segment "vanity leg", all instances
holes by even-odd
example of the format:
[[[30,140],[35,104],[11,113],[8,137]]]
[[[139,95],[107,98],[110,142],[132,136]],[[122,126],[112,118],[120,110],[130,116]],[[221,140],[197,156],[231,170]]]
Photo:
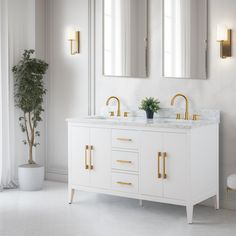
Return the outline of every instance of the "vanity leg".
[[[139,200],[139,206],[142,207],[143,205],[143,201],[141,200]]]
[[[194,206],[190,204],[189,203],[186,207],[187,216],[187,220],[188,224],[192,224],[193,222],[193,208]]]
[[[216,194],[214,197],[214,206],[217,211],[219,208],[219,194]]]
[[[74,196],[75,190],[75,189],[70,188],[69,191],[69,204],[72,204]]]

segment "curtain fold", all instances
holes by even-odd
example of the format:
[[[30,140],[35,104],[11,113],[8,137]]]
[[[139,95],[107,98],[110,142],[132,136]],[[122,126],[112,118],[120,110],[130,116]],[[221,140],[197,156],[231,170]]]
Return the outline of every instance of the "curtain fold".
[[[10,123],[10,111],[11,107],[10,102],[12,94],[12,84],[13,84],[10,80],[11,67],[9,63],[8,27],[8,0],[0,0],[0,190],[7,188],[13,188],[17,186],[16,181],[15,163],[14,156],[12,151],[14,142],[11,142],[11,127],[14,127]]]

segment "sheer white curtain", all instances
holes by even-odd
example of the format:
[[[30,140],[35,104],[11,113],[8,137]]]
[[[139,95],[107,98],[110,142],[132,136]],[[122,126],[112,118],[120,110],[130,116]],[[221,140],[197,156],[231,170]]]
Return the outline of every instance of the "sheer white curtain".
[[[15,167],[14,158],[12,154],[12,144],[10,137],[11,130],[10,117],[10,106],[11,108],[10,102],[12,94],[11,93],[12,82],[10,80],[10,71],[11,69],[9,63],[8,28],[8,0],[0,0],[0,190],[7,188],[11,188],[16,187],[15,175]]]

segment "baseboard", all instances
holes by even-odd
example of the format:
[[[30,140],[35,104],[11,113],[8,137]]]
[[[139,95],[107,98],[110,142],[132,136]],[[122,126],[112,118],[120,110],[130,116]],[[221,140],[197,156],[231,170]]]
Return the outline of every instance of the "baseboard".
[[[59,173],[54,173],[56,172],[50,173],[52,172],[47,172],[46,175],[46,180],[54,181],[59,182],[68,183],[68,175],[63,174]]]

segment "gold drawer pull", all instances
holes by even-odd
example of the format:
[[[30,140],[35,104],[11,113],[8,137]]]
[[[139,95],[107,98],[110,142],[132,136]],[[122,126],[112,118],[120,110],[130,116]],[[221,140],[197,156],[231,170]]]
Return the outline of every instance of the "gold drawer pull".
[[[118,181],[117,184],[121,185],[125,185],[130,186],[132,185],[132,183],[124,182],[122,182]]]
[[[85,145],[85,168],[86,170],[90,168],[89,167],[87,163],[87,155],[88,145]]]
[[[167,179],[166,168],[166,160],[167,154],[165,151],[163,154],[163,173],[164,171],[163,175],[163,179]]]
[[[131,142],[132,140],[133,139],[125,138],[117,138],[118,141],[124,141]]]
[[[88,148],[89,150],[89,168],[87,169],[92,170],[94,169],[94,168],[92,164],[92,154],[93,146],[90,145]]]
[[[160,172],[160,160],[162,153],[160,152],[158,152],[157,163],[158,175],[157,173],[159,180],[162,176]]]
[[[132,162],[132,161],[121,160],[117,160],[118,163],[129,164],[133,163]]]

